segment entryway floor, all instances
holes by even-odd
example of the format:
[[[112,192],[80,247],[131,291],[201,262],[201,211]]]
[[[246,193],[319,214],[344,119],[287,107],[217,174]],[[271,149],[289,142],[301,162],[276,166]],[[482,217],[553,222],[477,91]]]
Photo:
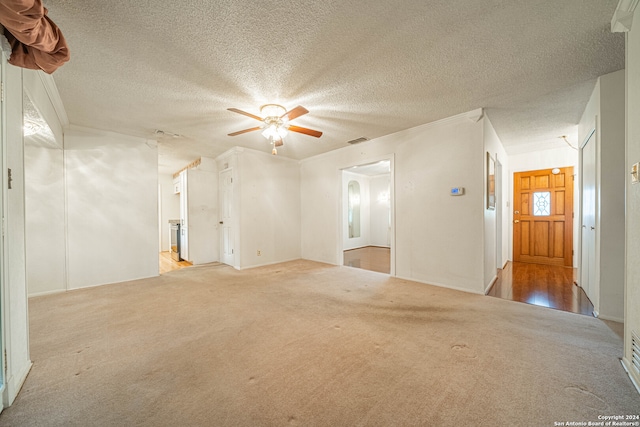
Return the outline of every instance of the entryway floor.
[[[367,270],[390,274],[390,248],[371,246],[349,250],[344,251],[344,266],[359,268]]]
[[[175,270],[192,266],[191,262],[185,261],[180,261],[178,262],[172,259],[169,251],[163,251],[165,252],[160,252],[159,257],[159,269],[160,269],[159,273],[162,274]]]
[[[498,278],[487,295],[504,299],[532,304],[585,315],[593,315],[593,306],[583,289],[574,284],[576,268],[517,262],[508,262],[504,269],[498,271]]]

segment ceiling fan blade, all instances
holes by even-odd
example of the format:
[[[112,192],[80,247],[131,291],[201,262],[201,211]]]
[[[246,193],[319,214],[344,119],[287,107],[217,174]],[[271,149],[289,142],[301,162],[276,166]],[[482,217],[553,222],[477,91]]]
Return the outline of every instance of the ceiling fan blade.
[[[260,127],[253,127],[255,128],[250,128],[239,131],[232,133],[228,134],[228,136],[234,136],[246,133],[253,131],[259,130],[262,128]]]
[[[286,116],[289,121],[306,114],[310,112],[305,108],[301,106],[298,106],[282,115],[280,118],[285,118]]]
[[[283,146],[284,144],[282,139],[275,141],[274,146],[276,147]]]
[[[228,108],[228,110],[236,113],[244,115],[250,117],[259,121],[263,121],[263,118],[260,117],[244,111],[234,108]]]
[[[297,132],[318,138],[322,136],[322,132],[302,127],[291,125],[288,128],[289,131]]]

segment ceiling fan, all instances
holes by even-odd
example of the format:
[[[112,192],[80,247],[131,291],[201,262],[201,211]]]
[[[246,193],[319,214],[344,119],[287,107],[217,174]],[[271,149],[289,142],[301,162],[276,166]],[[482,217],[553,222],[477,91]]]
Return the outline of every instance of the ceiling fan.
[[[300,133],[319,138],[322,134],[322,132],[302,127],[289,124],[290,121],[310,112],[302,106],[298,106],[288,111],[282,106],[278,104],[266,104],[260,107],[260,111],[264,117],[260,117],[250,113],[234,108],[228,108],[228,110],[255,119],[264,123],[260,126],[246,129],[228,134],[228,136],[234,136],[262,129],[262,134],[265,138],[269,139],[274,146],[272,154],[277,154],[277,147],[283,145],[283,139],[289,131]]]

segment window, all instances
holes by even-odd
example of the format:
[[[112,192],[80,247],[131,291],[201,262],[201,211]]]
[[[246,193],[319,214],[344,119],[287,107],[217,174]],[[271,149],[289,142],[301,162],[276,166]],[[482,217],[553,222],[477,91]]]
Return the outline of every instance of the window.
[[[533,211],[534,209],[533,216],[550,216],[550,192],[533,192]]]

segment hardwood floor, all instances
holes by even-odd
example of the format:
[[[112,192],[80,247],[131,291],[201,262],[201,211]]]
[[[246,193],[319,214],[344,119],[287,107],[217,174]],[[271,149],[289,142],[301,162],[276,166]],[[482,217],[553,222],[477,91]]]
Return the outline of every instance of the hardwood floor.
[[[159,257],[159,263],[160,275],[174,270],[193,266],[190,262],[186,261],[180,261],[178,262],[172,259],[169,251],[163,251],[165,252],[160,252]]]
[[[369,246],[367,247],[344,251],[344,265],[387,274],[390,274],[390,248]]]
[[[509,262],[504,269],[499,270],[497,280],[487,294],[490,296],[552,308],[575,313],[589,315],[593,315],[593,306],[583,290],[574,283],[575,268],[518,262]]]

